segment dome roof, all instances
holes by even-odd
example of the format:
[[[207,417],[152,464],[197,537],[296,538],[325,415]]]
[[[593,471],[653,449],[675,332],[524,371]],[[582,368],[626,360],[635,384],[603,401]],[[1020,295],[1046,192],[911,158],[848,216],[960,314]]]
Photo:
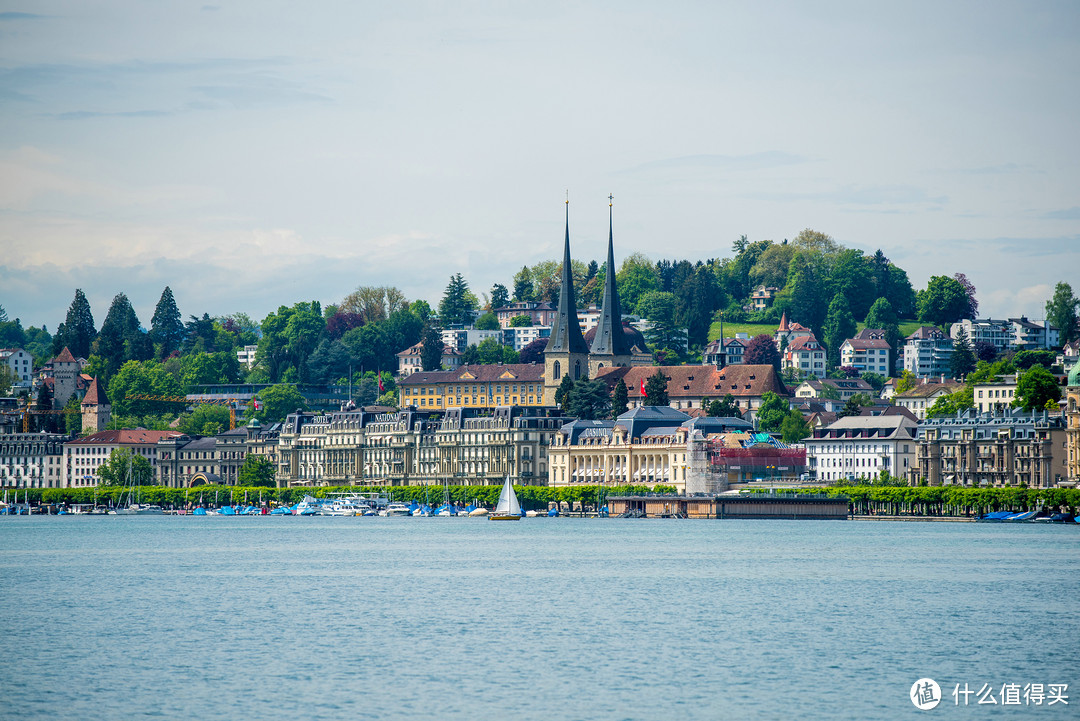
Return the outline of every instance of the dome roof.
[[[1071,387],[1080,386],[1080,362],[1077,362],[1069,373],[1067,380],[1067,386]]]
[[[647,352],[648,348],[644,337],[642,333],[627,322],[623,320],[622,327],[623,333],[629,347],[637,346],[641,350]],[[584,337],[585,341],[590,347],[597,332],[598,326],[585,333]]]

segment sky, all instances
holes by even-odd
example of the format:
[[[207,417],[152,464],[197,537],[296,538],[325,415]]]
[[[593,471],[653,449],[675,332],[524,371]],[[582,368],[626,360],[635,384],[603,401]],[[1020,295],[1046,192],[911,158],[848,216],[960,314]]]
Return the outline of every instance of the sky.
[[[729,257],[736,238],[784,240],[809,227],[869,253],[880,248],[922,288],[931,276],[964,272],[976,286],[981,315],[1042,317],[1055,283],[1066,280],[1080,290],[1080,92],[1080,6],[1074,2],[741,3],[699,2],[230,2],[0,0],[0,303],[12,318],[53,331],[82,287],[100,324],[115,293],[127,293],[145,327],[166,284],[184,315],[247,313],[258,321],[279,306],[311,299],[333,304],[360,285],[392,285],[435,306],[453,273],[461,272],[477,295],[511,279],[520,266],[560,258],[567,196],[574,258],[602,260],[606,250],[608,195],[613,194],[616,263],[629,253],[691,260]]]

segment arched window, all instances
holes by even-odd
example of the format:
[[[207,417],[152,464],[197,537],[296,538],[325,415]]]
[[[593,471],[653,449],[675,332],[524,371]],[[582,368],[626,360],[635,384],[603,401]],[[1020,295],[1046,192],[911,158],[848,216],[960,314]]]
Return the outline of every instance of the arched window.
[[[555,361],[553,365],[553,379],[558,380],[561,376],[561,366],[559,361]]]
[[[604,364],[601,362],[600,364],[599,362],[597,368],[599,369],[604,367]]]
[[[574,380],[580,380],[580,361],[575,361],[574,374]]]

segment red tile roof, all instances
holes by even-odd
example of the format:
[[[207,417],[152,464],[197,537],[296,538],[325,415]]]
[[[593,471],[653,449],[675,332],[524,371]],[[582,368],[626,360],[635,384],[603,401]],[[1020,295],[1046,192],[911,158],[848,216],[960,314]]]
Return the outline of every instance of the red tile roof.
[[[74,363],[76,362],[76,360],[68,348],[65,346],[59,355],[55,358],[53,362]]]
[[[496,382],[500,381],[537,382],[542,380],[545,368],[543,364],[473,364],[462,366],[454,370],[446,371],[417,371],[407,377],[397,381],[398,386],[464,382]]]
[[[122,429],[116,430],[104,431],[70,441],[65,445],[90,445],[113,444],[156,444],[160,439],[177,437],[184,434],[174,431],[156,431],[140,429]]]
[[[621,378],[627,386],[629,399],[641,398],[641,383],[660,370],[668,379],[668,394],[670,398],[680,398],[699,399],[705,397],[720,398],[729,393],[735,397],[761,396],[765,391],[772,391],[785,397],[789,393],[772,365],[744,365],[730,365],[718,370],[714,365],[613,367],[600,369],[596,378],[613,387]]]
[[[81,405],[91,406],[92,405],[105,405],[109,403],[106,393],[105,393],[96,377],[92,379],[86,394],[82,400]]]

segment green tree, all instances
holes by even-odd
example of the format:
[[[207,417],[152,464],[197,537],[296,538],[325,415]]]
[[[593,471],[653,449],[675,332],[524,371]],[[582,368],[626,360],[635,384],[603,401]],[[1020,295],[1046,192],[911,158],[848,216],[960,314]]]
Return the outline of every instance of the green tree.
[[[103,486],[154,485],[153,470],[148,460],[127,448],[113,449],[107,461],[98,467],[96,472],[100,480],[99,484]]]
[[[1052,351],[1044,350],[1027,350],[1016,353],[1013,358],[1013,362],[1018,369],[1025,370],[1036,364],[1041,365],[1049,370],[1056,362],[1057,354]]]
[[[492,286],[490,300],[490,310],[494,311],[500,308],[507,306],[509,302],[509,293],[507,288],[501,284],[497,283]]]
[[[913,389],[919,382],[918,377],[912,372],[904,368],[899,379],[896,383],[894,388],[895,394],[903,394]]]
[[[178,403],[165,402],[157,400],[137,400],[130,397],[136,395],[145,395],[175,397],[182,397],[182,389],[174,377],[160,364],[155,361],[138,361],[132,360],[123,364],[108,384],[107,392],[111,403],[114,416],[141,416],[170,411],[178,412],[186,405],[182,402]]]
[[[954,341],[953,352],[950,358],[950,373],[954,378],[959,379],[964,377],[976,368],[976,359],[969,340],[966,330],[961,326]]]
[[[428,302],[423,300],[417,300],[410,304],[409,309],[412,313],[424,323],[428,323],[433,313],[433,311]]]
[[[860,250],[844,249],[837,254],[828,283],[830,294],[834,297],[838,294],[842,294],[848,302],[851,313],[857,319],[865,318],[876,297],[876,289],[871,265]]]
[[[707,412],[710,417],[725,417],[742,418],[742,413],[737,403],[732,394],[727,393],[722,400],[714,400],[707,404]]]
[[[823,281],[812,259],[804,252],[793,257],[789,270],[788,281],[783,291],[778,295],[775,304],[778,309],[787,312],[788,318],[809,327],[817,335],[824,319],[827,305],[827,298]]]
[[[238,485],[245,487],[275,487],[275,470],[273,464],[268,457],[248,453],[238,473]]]
[[[58,330],[53,344],[54,355],[58,353],[66,346],[75,357],[88,358],[91,352],[91,346],[97,335],[89,302],[81,289],[77,289],[75,295],[64,322]]]
[[[918,312],[920,320],[945,327],[966,317],[970,308],[969,301],[966,291],[962,284],[954,278],[950,278],[946,276],[932,276],[929,281],[926,289],[918,294]]]
[[[1080,299],[1076,299],[1070,284],[1065,282],[1057,282],[1053,297],[1047,301],[1045,306],[1047,322],[1058,329],[1060,334],[1060,343],[1063,345],[1080,338],[1080,318],[1078,318],[1078,309],[1080,309]]]
[[[81,402],[77,394],[73,394],[66,404],[64,408],[65,413],[63,414],[64,432],[70,435],[79,435],[82,429]]]
[[[150,339],[154,346],[156,359],[162,360],[181,347],[185,334],[185,330],[183,322],[170,287],[166,286],[157,304],[151,322]]]
[[[423,346],[421,352],[422,367],[424,371],[433,371],[440,370],[442,366],[442,358],[444,346],[439,327],[429,322],[425,328],[422,340]]]
[[[865,327],[869,329],[880,329],[884,331],[886,341],[890,346],[893,359],[897,358],[902,352],[903,339],[899,331],[899,320],[889,300],[884,297],[879,297],[870,308],[865,318]]]
[[[476,307],[475,301],[471,299],[468,285],[461,274],[457,273],[451,277],[443,297],[439,305],[439,317],[441,324],[445,327],[468,324],[472,318],[472,314]]]
[[[846,401],[844,406],[838,413],[838,417],[856,416],[861,414],[862,407],[856,397],[852,396]]]
[[[840,347],[846,339],[850,338],[855,334],[857,325],[848,304],[847,298],[843,294],[837,293],[830,304],[824,327],[824,340],[826,347],[829,365],[834,368],[840,365]]]
[[[518,353],[510,346],[501,344],[493,338],[487,338],[475,345],[468,346],[462,356],[462,364],[473,364],[492,365],[500,363],[517,363],[519,359]]]
[[[181,432],[190,435],[206,435],[211,436],[229,429],[230,419],[230,412],[228,408],[220,405],[212,404],[199,404],[191,412],[181,416],[178,428]],[[211,433],[206,433],[205,430],[215,430]]]
[[[606,385],[603,381],[583,379],[573,384],[569,394],[568,410],[569,414],[583,420],[594,420],[608,417],[611,410],[611,402]]]
[[[671,349],[681,353],[685,348],[686,337],[684,331],[677,326],[676,317],[678,301],[674,293],[659,291],[649,291],[642,296],[637,305],[637,313],[649,320],[650,324],[645,338],[654,349]]]
[[[513,281],[514,290],[513,293],[513,300],[519,302],[526,302],[535,300],[535,289],[531,271],[527,266],[523,266],[521,270],[514,276]]]
[[[647,257],[640,253],[634,253],[624,259],[616,276],[617,291],[619,295],[622,306],[626,308],[635,308],[642,297],[650,291],[657,291],[661,289],[660,278],[655,266]]]
[[[1034,365],[1021,375],[1017,382],[1016,399],[1016,404],[1025,411],[1040,410],[1047,407],[1048,402],[1055,403],[1061,399],[1061,390],[1056,379],[1047,369],[1040,365]]]
[[[515,315],[510,320],[510,327],[532,327],[533,323],[531,315]]]
[[[928,418],[954,416],[959,412],[974,408],[974,397],[972,384],[969,382],[953,393],[939,397],[931,407],[927,409],[926,414]]]
[[[648,406],[665,406],[670,404],[667,388],[667,378],[663,372],[659,367],[654,374],[648,377],[645,386],[645,397],[643,401],[643,405]]]
[[[872,386],[875,392],[880,393],[887,380],[885,376],[868,371],[861,374],[860,378]]]
[[[628,411],[628,389],[624,381],[620,378],[613,389],[611,405],[611,416],[614,420]]]
[[[803,416],[798,410],[792,409],[782,421],[780,429],[782,441],[786,443],[797,443],[810,436],[812,432],[809,425]]]
[[[501,326],[495,314],[488,311],[477,318],[474,324],[474,328],[481,330],[498,330]]]
[[[294,385],[288,384],[276,384],[262,390],[257,395],[260,405],[260,409],[255,411],[253,402],[248,404],[248,415],[257,419],[263,424],[283,421],[288,414],[294,412],[298,409],[307,410],[307,402]]]
[[[757,258],[749,273],[750,285],[751,289],[760,285],[781,288],[786,282],[790,263],[797,251],[794,245],[786,244],[774,244],[764,250]]]
[[[574,386],[574,382],[571,378],[568,372],[562,379],[559,386],[556,390],[554,399],[557,406],[565,413],[569,413],[571,394]]]
[[[227,384],[240,382],[241,376],[240,364],[234,352],[230,351],[225,351],[214,353],[192,353],[181,357],[181,381],[184,388],[190,392],[197,386],[212,384]]]
[[[784,420],[789,414],[790,409],[788,401],[771,391],[765,391],[762,396],[762,401],[756,412],[756,418],[759,430],[766,432],[779,432]]]

